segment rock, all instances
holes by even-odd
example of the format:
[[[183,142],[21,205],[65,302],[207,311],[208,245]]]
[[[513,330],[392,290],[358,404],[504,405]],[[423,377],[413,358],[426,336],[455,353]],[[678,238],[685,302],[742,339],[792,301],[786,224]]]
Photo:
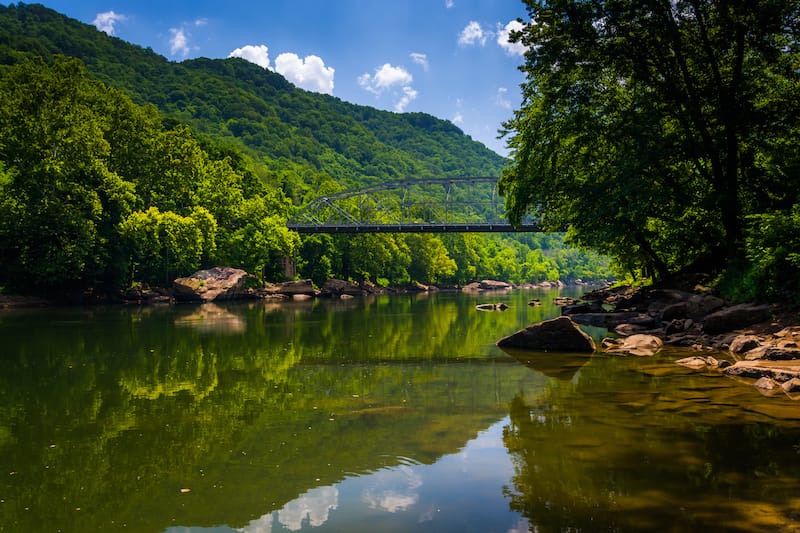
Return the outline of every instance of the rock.
[[[317,295],[317,292],[313,285],[313,282],[309,279],[304,280],[300,280],[283,282],[275,285],[274,287],[274,292],[291,296],[298,295],[304,295],[313,296]]]
[[[669,322],[676,319],[699,319],[720,308],[725,305],[725,301],[714,296],[706,294],[700,295],[693,295],[686,293],[686,297],[676,303],[668,304],[660,311],[659,318],[660,322]]]
[[[362,292],[362,293],[371,294],[385,294],[389,292],[389,289],[375,284],[369,281],[362,281],[358,284]]]
[[[593,339],[585,333],[568,317],[561,316],[554,319],[531,325],[517,332],[498,341],[497,346],[503,348],[516,348],[539,351],[570,352],[576,353],[581,352],[595,352],[595,344]]]
[[[769,361],[762,360],[758,361],[740,361],[722,370],[725,375],[750,378],[770,377],[780,382],[785,382],[795,378],[800,378],[800,361]]]
[[[784,328],[773,335],[776,337],[784,339],[785,338],[800,338],[800,325],[798,326],[793,326]]]
[[[607,353],[618,353],[642,356],[651,356],[660,351],[663,346],[663,341],[659,338],[652,335],[642,334],[635,334],[623,339],[603,339],[603,345]]]
[[[673,319],[664,329],[664,333],[667,335],[671,335],[685,331],[687,329],[686,323],[688,322],[690,327],[692,323],[692,320],[687,318],[688,319]]]
[[[707,315],[702,322],[703,330],[708,333],[719,333],[739,329],[770,318],[770,305],[765,305],[751,304],[747,303],[724,308]]]
[[[528,302],[529,307],[530,306],[540,306],[542,305],[540,300],[538,299],[533,299]]]
[[[557,306],[565,306],[574,305],[577,301],[576,299],[569,297],[556,297],[554,298],[553,299],[553,303]]]
[[[612,329],[617,326],[625,323],[638,325],[650,328],[656,326],[654,318],[646,314],[631,311],[629,312],[588,313],[570,315],[571,319],[577,323],[585,325],[600,327],[604,327],[608,329]]]
[[[781,385],[782,389],[787,393],[800,393],[800,378],[792,378]]]
[[[430,288],[429,286],[422,284],[418,282],[413,282],[404,288],[410,292],[428,292]]]
[[[674,363],[693,369],[700,369],[708,367],[716,368],[720,367],[720,362],[716,358],[709,356],[692,356],[680,359]]]
[[[584,313],[602,313],[604,310],[600,301],[594,300],[596,301],[580,301],[567,305],[562,308],[562,315],[568,315]]]
[[[692,312],[697,314],[699,316],[703,316],[713,312],[725,306],[726,304],[725,300],[707,293],[690,296],[689,302],[692,306]]]
[[[796,348],[776,346],[768,346],[762,355],[762,359],[779,361],[786,360],[795,360],[800,359],[800,349]]]
[[[190,276],[176,279],[173,283],[173,292],[176,300],[186,302],[202,302],[241,299],[250,296],[246,287],[246,280],[248,275],[244,270],[227,267],[216,267],[196,272]]]
[[[621,336],[625,337],[630,336],[634,334],[640,333],[649,329],[645,326],[634,324],[624,323],[614,327],[614,332]]]
[[[754,335],[738,335],[730,342],[729,351],[734,354],[743,354],[761,345],[761,339]]]
[[[766,392],[771,392],[779,390],[782,390],[781,384],[769,377],[764,376],[758,379],[753,385],[753,386],[761,391]]]
[[[684,301],[676,303],[667,306],[662,309],[659,318],[660,321],[665,322],[669,322],[675,320],[688,318],[690,311],[690,305],[688,301]]]
[[[339,279],[328,279],[323,285],[320,290],[320,296],[340,296],[344,295],[357,296],[364,294],[364,291],[360,285],[356,283]]]
[[[477,310],[486,311],[504,311],[509,308],[506,304],[502,303],[496,303],[494,304],[479,304],[475,306]]]
[[[308,294],[297,293],[291,295],[292,300],[297,301],[306,301],[312,299],[313,296]]]
[[[512,285],[506,282],[493,280],[482,280],[479,285],[480,289],[485,291],[490,290],[510,290],[512,287]]]

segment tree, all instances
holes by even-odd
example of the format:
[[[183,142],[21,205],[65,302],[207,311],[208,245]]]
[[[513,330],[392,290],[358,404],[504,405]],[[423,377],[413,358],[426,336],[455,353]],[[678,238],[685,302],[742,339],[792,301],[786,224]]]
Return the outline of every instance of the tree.
[[[638,265],[662,278],[700,261],[718,270],[743,254],[742,240],[747,216],[795,201],[800,178],[796,171],[797,156],[777,153],[773,142],[796,130],[800,111],[797,96],[800,5],[796,0],[773,0],[716,2],[711,0],[631,1],[526,0],[531,20],[514,38],[527,46],[523,105],[505,126],[513,159],[500,182],[512,220],[518,221],[528,210],[538,213],[550,229],[571,224],[570,242],[594,247],[632,268]]]
[[[85,77],[81,62],[57,57],[50,67],[39,61],[31,61],[5,71],[0,79],[0,159],[6,166],[6,177],[0,183],[0,278],[23,290],[47,290],[55,287],[76,288],[116,283],[119,270],[113,266],[115,217],[128,212],[134,200],[134,187],[108,168],[105,162],[111,148],[104,137],[106,123],[95,107],[107,96],[102,85]]]
[[[405,236],[405,241],[409,248],[411,261],[408,267],[408,272],[412,280],[433,283],[437,283],[454,275],[457,269],[456,262],[448,255],[448,251],[441,239],[432,234],[409,234]]]
[[[175,277],[189,274],[199,268],[203,262],[216,248],[215,237],[217,229],[217,223],[213,217],[205,208],[196,207],[189,216],[185,217],[170,211],[162,212],[156,207],[151,207],[146,212],[139,211],[132,213],[119,224],[119,232],[131,253],[131,273],[129,281],[141,281],[164,284],[168,286]]]

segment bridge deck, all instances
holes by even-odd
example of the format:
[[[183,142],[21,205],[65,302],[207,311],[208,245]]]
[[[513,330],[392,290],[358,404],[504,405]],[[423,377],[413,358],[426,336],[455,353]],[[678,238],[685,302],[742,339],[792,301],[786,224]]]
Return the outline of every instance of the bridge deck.
[[[365,224],[337,224],[333,225],[289,224],[288,228],[302,234],[327,233],[357,234],[362,233],[485,233],[520,232],[543,232],[540,224],[524,224],[516,226],[506,223],[413,223],[387,224]]]

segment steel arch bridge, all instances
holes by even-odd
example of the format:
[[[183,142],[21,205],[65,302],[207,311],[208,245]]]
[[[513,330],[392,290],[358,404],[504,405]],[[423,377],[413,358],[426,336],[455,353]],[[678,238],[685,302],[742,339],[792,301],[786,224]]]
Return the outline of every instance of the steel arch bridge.
[[[537,221],[527,220],[516,226],[512,226],[505,217],[503,205],[497,194],[497,177],[456,177],[450,178],[408,179],[317,197],[297,212],[287,223],[288,228],[302,234],[321,233],[444,233],[467,232],[542,232],[542,227]]]

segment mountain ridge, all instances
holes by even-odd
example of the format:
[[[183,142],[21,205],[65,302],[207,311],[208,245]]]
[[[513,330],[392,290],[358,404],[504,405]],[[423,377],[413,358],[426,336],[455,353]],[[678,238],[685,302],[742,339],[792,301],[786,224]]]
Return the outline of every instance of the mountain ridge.
[[[199,58],[173,62],[151,50],[106,34],[89,25],[62,15],[42,5],[21,3],[0,8],[0,63],[10,64],[30,55],[48,56],[62,54],[81,59],[91,76],[126,93],[138,104],[153,104],[166,116],[188,123],[197,131],[216,140],[234,144],[274,169],[283,170],[305,162],[344,187],[355,187],[400,177],[486,175],[498,175],[505,159],[465,134],[454,124],[425,113],[396,113],[344,101],[334,96],[310,92],[296,87],[279,74],[238,58],[215,59]],[[318,187],[318,178],[292,183],[286,190],[297,204],[308,187]]]

